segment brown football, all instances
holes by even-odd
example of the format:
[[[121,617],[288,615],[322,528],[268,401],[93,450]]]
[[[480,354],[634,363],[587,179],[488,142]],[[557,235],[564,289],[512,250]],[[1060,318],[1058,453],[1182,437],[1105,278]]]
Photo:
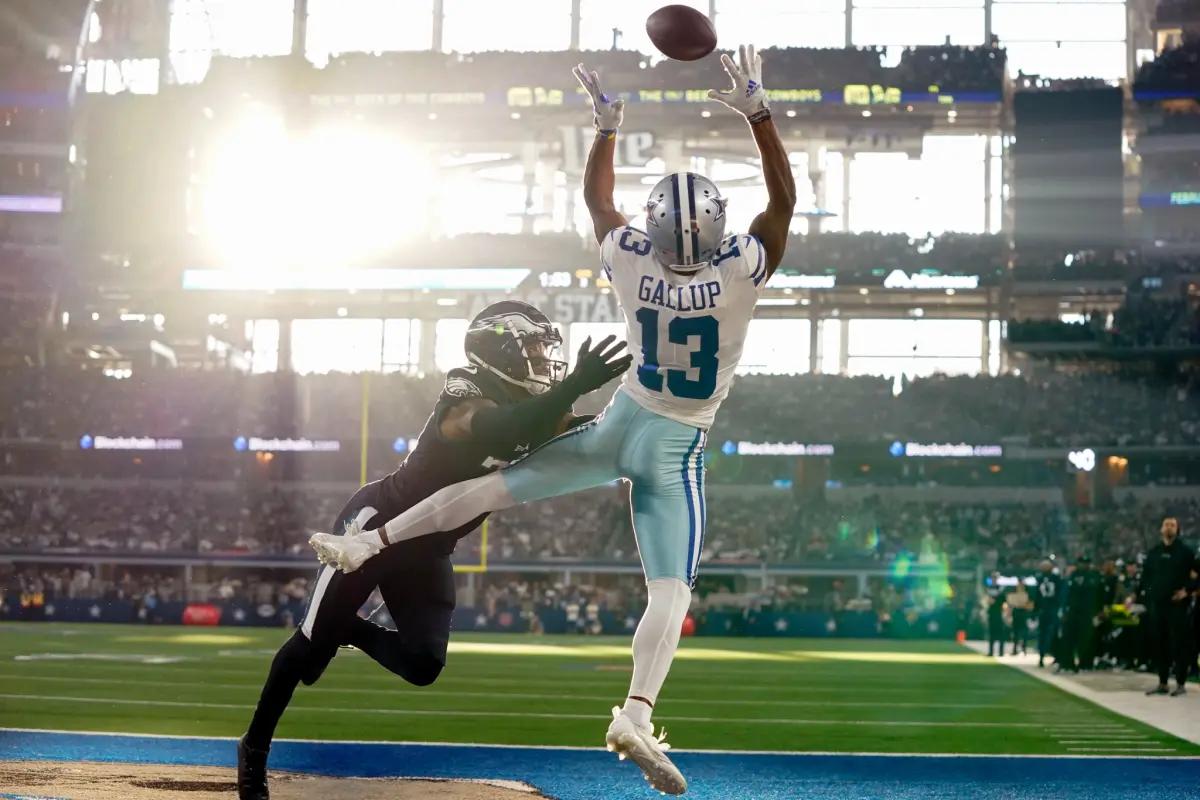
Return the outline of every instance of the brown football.
[[[670,58],[683,61],[694,61],[707,55],[715,49],[717,42],[715,29],[708,17],[691,7],[677,4],[660,7],[647,18],[646,29],[650,39],[657,49]]]

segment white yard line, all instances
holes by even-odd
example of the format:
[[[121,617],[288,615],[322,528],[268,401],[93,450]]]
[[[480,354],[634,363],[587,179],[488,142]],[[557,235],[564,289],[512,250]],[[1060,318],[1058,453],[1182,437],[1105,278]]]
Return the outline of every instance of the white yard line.
[[[1173,753],[1178,751],[1174,748],[1138,747],[1104,748],[1082,747],[1071,747],[1066,749],[1070,752],[1118,753]]]
[[[1178,698],[1146,697],[1142,691],[1123,690],[1117,691],[1096,691],[1064,674],[1056,674],[1050,669],[1036,667],[1036,654],[997,659],[997,663],[1016,669],[1103,708],[1193,743],[1200,744],[1200,694],[1195,693]],[[967,647],[977,652],[986,653],[986,642],[966,642]],[[1146,675],[1147,688],[1157,681],[1155,676]],[[1099,726],[1093,726],[1089,730],[1099,730]],[[1056,730],[1065,726],[1055,725]]]
[[[851,707],[879,708],[880,704],[876,702],[762,699],[736,699],[668,698],[668,705],[683,705],[692,704],[740,706]],[[615,699],[613,695],[595,695],[469,691],[428,689],[423,687],[413,697],[431,696],[532,699],[537,700],[574,700],[610,702]],[[12,677],[22,682],[58,682],[72,684],[86,683],[104,685],[128,685],[130,681],[128,677],[118,679],[86,678],[67,676],[21,675],[0,672],[0,679]],[[261,689],[261,683],[222,683],[178,681],[144,680],[139,678],[136,683],[141,686],[241,689],[257,692]],[[887,707],[962,709],[993,709],[1019,711],[1017,707],[1002,704],[910,703],[887,702]],[[324,692],[330,693],[378,695],[380,688],[318,687],[313,690],[318,694]]]
[[[86,662],[88,671],[113,670],[128,678],[131,669],[152,669],[158,674],[199,673],[205,676],[222,673],[238,676],[251,676],[258,683],[266,676],[269,660],[265,655],[257,666],[242,668],[199,663],[199,659],[168,664],[92,661]],[[767,695],[773,699],[782,695],[845,695],[849,690],[844,686],[791,685],[777,682],[749,682],[739,680],[738,684],[722,686],[721,692]],[[568,673],[550,673],[537,676],[536,682],[547,685],[560,684],[565,687],[574,687],[582,681],[601,683],[607,680],[626,687],[632,673],[628,670],[623,672],[587,669]],[[481,683],[524,686],[529,685],[532,679],[502,677],[510,673],[478,673],[456,670],[439,676],[439,685],[462,684],[477,685]],[[355,681],[365,687],[383,690],[394,684],[395,678],[382,671],[371,675],[361,676]],[[890,687],[854,687],[854,694],[864,696],[881,696],[889,699],[895,695],[895,689]],[[967,688],[955,690],[961,694],[985,695],[989,699],[1002,699],[1005,690]],[[11,663],[32,668],[40,664],[53,663],[60,666],[72,663],[67,661],[47,662],[24,661]],[[9,671],[3,674],[20,680],[28,673]],[[355,651],[345,651],[340,656],[370,658]],[[913,703],[917,707],[924,707],[922,703]],[[877,702],[866,705],[881,705]]]
[[[715,717],[669,715],[662,718],[663,722],[678,722],[759,725],[794,725],[827,726],[989,728],[999,729],[1026,728],[1043,729],[1043,724],[1028,722],[998,722],[851,720]],[[291,713],[319,713],[413,716],[602,720],[611,719],[609,714],[590,714],[424,709],[331,707],[296,704],[289,707]],[[22,700],[157,707],[211,708],[242,710],[252,710],[254,705],[187,701],[149,700],[121,698],[100,698],[88,696],[2,693],[0,698]]]

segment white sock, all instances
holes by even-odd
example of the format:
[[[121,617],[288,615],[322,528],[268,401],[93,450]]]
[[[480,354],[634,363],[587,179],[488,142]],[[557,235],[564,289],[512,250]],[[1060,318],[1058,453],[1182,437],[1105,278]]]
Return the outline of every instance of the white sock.
[[[690,589],[683,581],[673,578],[662,578],[647,581],[648,604],[634,635],[632,644],[634,668],[629,694],[623,706],[624,713],[637,724],[644,727],[649,725],[652,709],[668,673],[676,651],[683,622],[690,605],[691,597]]]
[[[455,530],[486,512],[502,510],[515,504],[500,472],[494,472],[484,476],[445,487],[388,522],[384,528],[389,544],[439,532]],[[382,544],[376,531],[364,531],[363,536],[366,541]]]

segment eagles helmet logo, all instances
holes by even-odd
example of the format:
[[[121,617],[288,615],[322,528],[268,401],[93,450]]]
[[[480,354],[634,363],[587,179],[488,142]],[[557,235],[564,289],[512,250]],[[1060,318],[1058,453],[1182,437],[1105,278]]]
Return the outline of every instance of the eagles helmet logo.
[[[541,394],[560,382],[566,374],[567,363],[561,353],[562,338],[548,318],[534,306],[518,301],[504,301],[487,306],[473,320],[466,333],[465,350],[470,363],[497,376],[506,382],[520,387],[531,394]]]

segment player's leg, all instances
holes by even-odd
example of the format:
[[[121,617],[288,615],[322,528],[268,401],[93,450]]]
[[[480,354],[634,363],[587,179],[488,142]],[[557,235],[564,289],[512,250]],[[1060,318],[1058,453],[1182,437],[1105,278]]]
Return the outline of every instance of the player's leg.
[[[703,432],[670,422],[683,430],[669,437],[647,437],[642,441],[654,451],[637,454],[635,463],[641,464],[633,476],[631,502],[635,536],[648,587],[648,604],[634,637],[634,673],[624,710],[640,724],[646,724],[675,652],[684,618],[688,610],[702,546],[706,513],[704,497]]]
[[[560,435],[513,465],[482,477],[449,486],[435,493],[377,529],[367,529],[341,537],[317,533],[309,540],[323,562],[336,564],[341,570],[353,571],[383,549],[396,543],[442,531],[453,530],[488,512],[501,510],[519,504],[572,493],[608,483],[620,477],[617,462],[629,421],[639,409],[633,401],[618,393],[605,413],[593,421]]]
[[[364,576],[342,574],[330,567],[324,567],[312,591],[304,623],[277,652],[272,662],[246,733],[238,743],[238,788],[240,800],[264,800],[268,797],[266,768],[269,751],[277,725],[300,682],[310,686],[317,681],[337,653],[340,637],[334,633],[349,631],[358,609],[370,594],[372,587],[366,586]]]
[[[677,795],[686,789],[686,781],[665,755],[653,735],[651,713],[673,661],[684,620],[688,611],[702,545],[705,521],[703,448],[704,432],[652,415],[647,427],[634,446],[622,455],[622,464],[633,483],[631,502],[635,533],[647,583],[648,603],[633,638],[633,675],[624,707],[614,710],[614,720],[606,737],[609,747],[629,756],[641,767],[654,788]]]
[[[1176,688],[1172,695],[1177,696],[1186,692],[1185,687],[1190,669],[1191,651],[1192,646],[1190,624],[1187,605],[1172,603],[1168,611],[1167,631],[1171,640],[1171,651]]]
[[[373,589],[366,574],[347,575],[323,566],[310,592],[308,605],[300,627],[276,653],[248,728],[238,745],[238,787],[240,800],[264,800],[268,797],[266,767],[269,750],[277,725],[299,684],[311,685],[317,681],[336,654],[357,617],[357,611]],[[376,499],[375,483],[360,489],[343,509],[333,527],[337,531],[354,520],[368,521],[377,515],[373,503]]]
[[[419,542],[411,542],[399,558],[388,557],[389,563],[403,565],[379,577],[378,584],[385,603],[396,626],[396,631],[384,628],[368,620],[356,618],[350,642],[390,671],[417,686],[432,685],[445,665],[451,621],[456,601],[453,569],[449,556]],[[364,572],[371,573],[370,564]]]

